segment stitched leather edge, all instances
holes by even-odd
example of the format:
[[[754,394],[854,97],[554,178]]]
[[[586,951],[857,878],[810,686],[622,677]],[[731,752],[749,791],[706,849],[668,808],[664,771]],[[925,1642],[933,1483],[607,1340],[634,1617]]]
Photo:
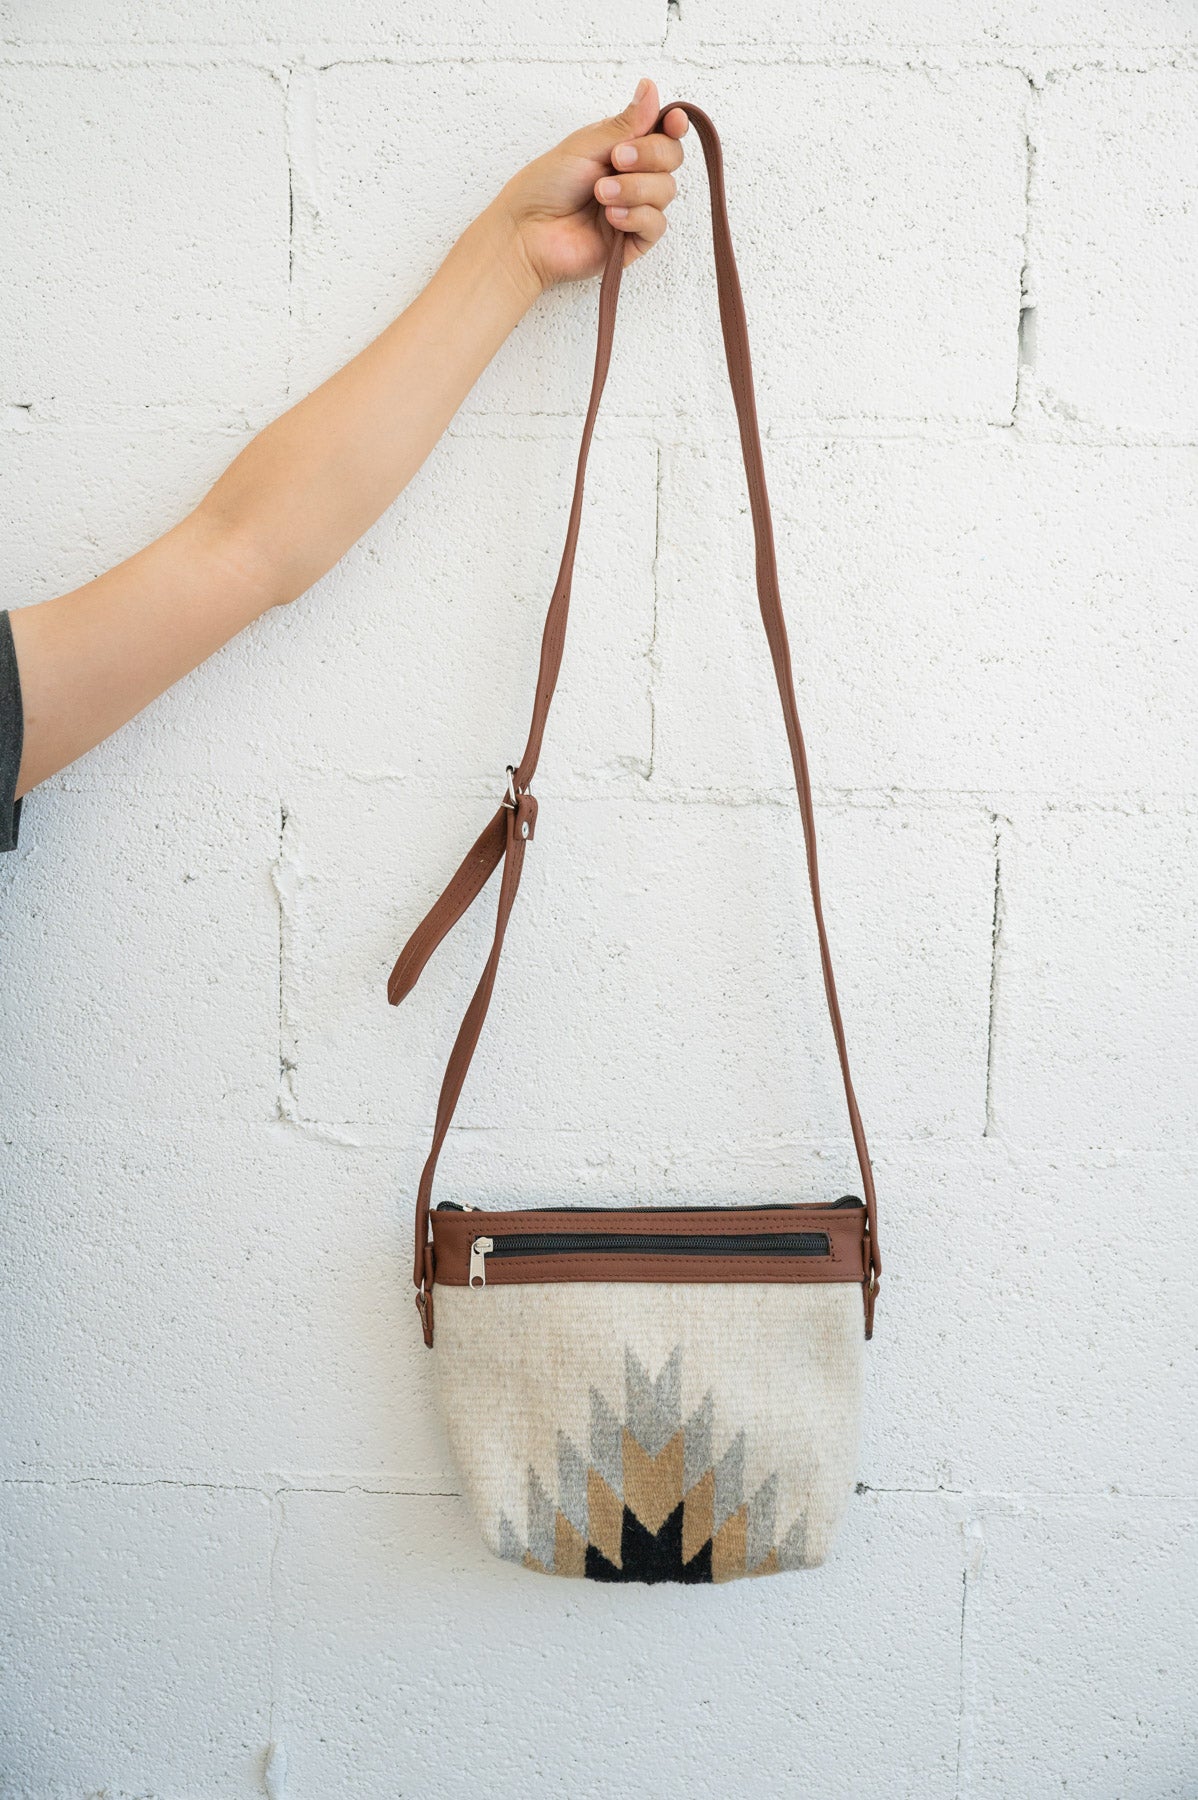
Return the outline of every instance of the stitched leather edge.
[[[487,1258],[487,1285],[555,1284],[561,1282],[668,1282],[674,1284],[729,1284],[862,1282],[862,1271],[830,1258],[764,1257],[670,1256],[662,1253],[638,1258],[627,1253],[608,1255],[589,1253],[557,1253],[550,1257]],[[438,1268],[438,1286],[467,1285],[464,1273],[460,1280]]]
[[[604,1209],[547,1213],[523,1211],[435,1212],[432,1217],[434,1280],[441,1284],[467,1286],[471,1243],[479,1236],[539,1235],[608,1230],[624,1235],[683,1236],[733,1236],[756,1232],[787,1235],[818,1230],[828,1235],[831,1254],[817,1257],[651,1253],[586,1251],[487,1258],[486,1283],[505,1284],[563,1281],[681,1281],[699,1283],[862,1281],[868,1272],[865,1209],[796,1208],[783,1211],[700,1210],[662,1214],[646,1210]]]

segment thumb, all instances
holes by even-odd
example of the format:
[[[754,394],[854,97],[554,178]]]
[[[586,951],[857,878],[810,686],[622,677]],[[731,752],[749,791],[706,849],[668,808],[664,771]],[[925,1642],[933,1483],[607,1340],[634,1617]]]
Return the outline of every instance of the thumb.
[[[620,113],[583,128],[573,136],[572,145],[581,151],[607,161],[610,150],[617,144],[649,133],[661,109],[656,83],[644,77],[638,84],[631,103]]]

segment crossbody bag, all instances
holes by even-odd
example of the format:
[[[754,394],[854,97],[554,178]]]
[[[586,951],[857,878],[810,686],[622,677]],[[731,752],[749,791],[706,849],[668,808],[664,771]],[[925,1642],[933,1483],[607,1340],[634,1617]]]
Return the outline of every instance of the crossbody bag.
[[[852,1080],[821,901],[811,787],[781,602],[743,304],[729,229],[719,138],[707,114],[687,102],[685,109],[702,144],[708,172],[720,317],[745,466],[756,547],[757,589],[792,758],[824,984],[863,1192],[821,1203],[686,1207],[478,1209],[431,1202],[435,1169],[483,1026],[537,813],[531,789],[563,653],[588,454],[611,355],[625,244],[621,233],[612,242],[600,290],[597,352],[564,550],[544,629],[531,730],[496,812],[396,961],[387,990],[393,1005],[408,995],[437,947],[501,866],[494,942],[449,1058],[416,1205],[414,1283],[425,1343],[435,1347],[447,1431],[484,1537],[495,1554],[535,1571],[601,1580],[709,1582],[809,1567],[824,1560],[854,1482],[864,1360],[881,1270],[873,1178]]]

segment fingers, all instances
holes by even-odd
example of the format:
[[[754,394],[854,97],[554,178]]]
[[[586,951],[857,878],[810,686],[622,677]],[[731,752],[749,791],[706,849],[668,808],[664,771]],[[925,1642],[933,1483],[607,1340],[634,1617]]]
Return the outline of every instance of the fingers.
[[[602,162],[609,160],[613,146],[648,156],[648,161],[630,160],[622,166],[668,171],[677,167],[680,158],[674,145],[687,131],[690,122],[680,107],[672,107],[658,130],[654,131],[660,108],[657,86],[646,78],[639,83],[632,102],[620,113],[581,128],[565,140],[563,147],[581,156],[591,156]]]
[[[616,116],[613,122],[622,127],[628,137],[639,137],[648,132],[655,121],[661,107],[656,84],[647,78],[642,78],[638,83],[632,102],[624,111]]]
[[[615,121],[627,134],[607,152],[615,173],[599,178],[593,190],[611,227],[624,236],[626,265],[659,242],[668,227],[664,211],[677,195],[672,173],[682,165],[683,151],[679,141],[689,129],[689,120],[682,108],[672,107],[655,133],[652,129],[660,109],[656,86],[645,79],[639,84],[632,105]]]
[[[634,142],[625,142],[615,145],[611,152],[611,161],[618,171],[634,170],[648,172],[672,172],[681,166],[684,152],[674,137],[658,133],[639,138]]]
[[[660,241],[667,229],[667,221],[664,212],[649,206],[639,206],[631,208],[616,207],[607,209],[607,217],[614,229],[625,235],[629,242],[630,255],[626,253],[625,263]]]
[[[660,240],[668,227],[664,210],[675,197],[676,185],[671,175],[663,173],[601,178],[595,185],[596,198],[604,205],[606,218],[612,227],[627,237],[626,263],[650,248]]]
[[[642,78],[637,87],[632,103],[620,114],[616,115],[613,123],[624,126],[628,137],[640,138],[650,131],[660,110],[660,103],[656,84],[647,78]],[[662,129],[670,138],[682,138],[689,128],[689,119],[681,107],[672,107],[662,122]]]
[[[676,196],[676,183],[670,174],[638,174],[629,176],[606,176],[596,182],[594,191],[596,199],[604,206],[626,208],[650,207],[664,209]]]

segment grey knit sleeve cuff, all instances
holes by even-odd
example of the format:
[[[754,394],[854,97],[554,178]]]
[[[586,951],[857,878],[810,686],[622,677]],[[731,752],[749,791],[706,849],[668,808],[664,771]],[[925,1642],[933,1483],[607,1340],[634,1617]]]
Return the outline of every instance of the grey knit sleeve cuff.
[[[0,612],[0,852],[16,849],[22,801],[14,798],[21,760],[23,737],[23,709],[19,675],[8,612]]]

